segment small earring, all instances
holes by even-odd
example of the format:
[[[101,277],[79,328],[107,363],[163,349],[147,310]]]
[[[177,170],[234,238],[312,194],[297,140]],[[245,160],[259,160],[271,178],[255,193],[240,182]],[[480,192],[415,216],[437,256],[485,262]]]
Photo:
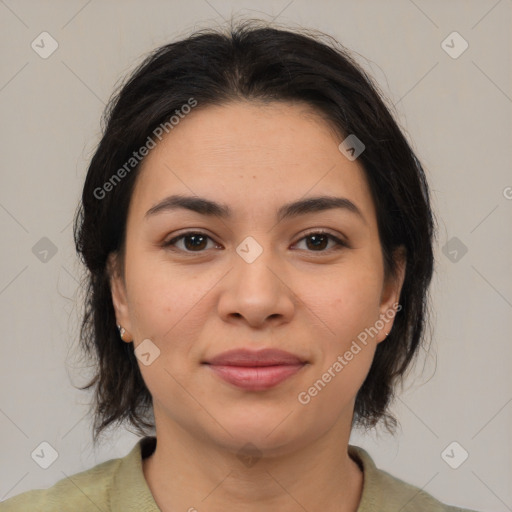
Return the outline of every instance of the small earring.
[[[117,324],[117,327],[119,331],[120,336],[123,341],[125,341],[124,339],[124,335],[126,332],[126,331],[121,325]]]
[[[389,334],[389,332],[385,333],[385,334],[386,338]]]

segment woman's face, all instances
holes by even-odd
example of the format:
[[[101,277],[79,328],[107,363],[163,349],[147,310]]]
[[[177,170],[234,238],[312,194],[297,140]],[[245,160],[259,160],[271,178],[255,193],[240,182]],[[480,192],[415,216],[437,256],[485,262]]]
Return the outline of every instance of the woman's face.
[[[360,163],[348,159],[338,148],[340,142],[324,122],[303,105],[284,103],[261,104],[241,102],[195,110],[186,117],[146,156],[136,183],[128,212],[124,279],[113,277],[112,288],[118,323],[124,327],[138,348],[140,370],[153,399],[157,429],[175,428],[234,451],[249,442],[272,454],[311,444],[329,432],[349,434],[356,394],[368,373],[376,347],[392,328],[393,306],[398,300],[403,274],[393,281],[386,281],[374,205]],[[194,209],[174,206],[168,197],[177,195],[220,205]],[[312,202],[309,207],[289,208],[290,204],[320,197],[341,198],[338,206],[326,208],[326,202]],[[281,354],[257,353],[263,349],[277,349],[290,353],[288,358]],[[219,355],[235,350],[247,351],[240,354]]]

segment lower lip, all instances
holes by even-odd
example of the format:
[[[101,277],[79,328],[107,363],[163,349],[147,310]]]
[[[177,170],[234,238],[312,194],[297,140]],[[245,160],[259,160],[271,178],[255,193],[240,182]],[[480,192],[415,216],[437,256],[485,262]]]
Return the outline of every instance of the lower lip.
[[[215,365],[208,365],[214,373],[227,382],[240,388],[252,391],[259,391],[269,389],[276,386],[295,374],[303,368],[303,364],[295,365],[282,365],[255,367],[225,366]]]

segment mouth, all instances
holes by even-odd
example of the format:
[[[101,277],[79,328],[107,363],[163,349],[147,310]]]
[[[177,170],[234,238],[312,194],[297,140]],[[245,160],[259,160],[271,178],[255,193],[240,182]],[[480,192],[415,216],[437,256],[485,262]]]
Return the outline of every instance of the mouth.
[[[299,372],[308,362],[293,354],[279,350],[271,349],[264,349],[259,351],[241,350],[232,350],[221,354],[203,363],[218,377],[236,387],[250,391],[261,391],[273,388]]]

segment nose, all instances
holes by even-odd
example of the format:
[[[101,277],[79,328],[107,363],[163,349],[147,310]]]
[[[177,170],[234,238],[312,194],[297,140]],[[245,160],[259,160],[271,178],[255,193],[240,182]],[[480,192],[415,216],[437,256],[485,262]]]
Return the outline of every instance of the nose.
[[[236,253],[233,258],[233,267],[222,282],[222,289],[218,304],[218,313],[225,322],[244,322],[252,328],[264,328],[269,325],[273,327],[290,322],[295,312],[296,298],[286,274],[276,260],[272,258],[271,250],[266,248],[255,261],[249,262],[245,260]]]

